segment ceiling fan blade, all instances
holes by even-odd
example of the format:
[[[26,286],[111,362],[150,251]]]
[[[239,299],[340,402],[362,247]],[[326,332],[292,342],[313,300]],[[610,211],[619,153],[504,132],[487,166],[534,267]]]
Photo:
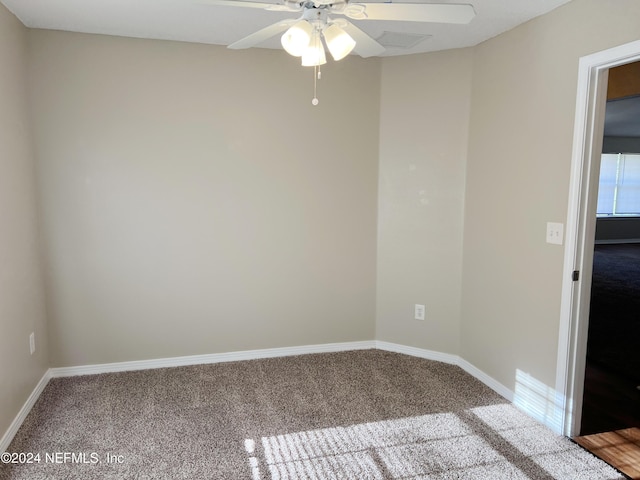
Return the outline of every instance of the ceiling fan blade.
[[[199,0],[198,3],[209,5],[248,8],[260,9],[272,11],[299,12],[303,7],[299,4],[287,2],[284,4],[276,3],[256,2],[240,0]]]
[[[345,20],[344,22],[340,22],[339,25],[355,40],[356,44],[353,51],[364,58],[378,55],[384,52],[385,48],[363,31],[351,23]]]
[[[199,3],[210,5],[221,6],[226,6],[247,8],[270,9],[271,7],[280,6],[276,4],[259,2],[255,2],[239,0],[199,0],[198,4]]]
[[[475,11],[472,5],[468,4],[436,4],[414,3],[357,3],[353,4],[348,4],[343,13],[350,18],[359,19],[382,20],[405,21],[436,23],[465,24],[469,23],[475,16]],[[361,10],[364,6],[364,12]]]
[[[292,25],[298,21],[298,19],[287,19],[268,26],[260,30],[229,45],[228,48],[233,49],[243,49],[252,47],[266,40],[279,33],[283,32]]]

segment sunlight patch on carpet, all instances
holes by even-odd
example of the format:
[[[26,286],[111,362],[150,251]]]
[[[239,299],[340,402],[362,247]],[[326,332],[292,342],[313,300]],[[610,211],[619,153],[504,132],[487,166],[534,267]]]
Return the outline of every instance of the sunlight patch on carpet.
[[[499,443],[490,443],[477,433],[478,425],[471,425],[463,416],[452,413],[442,413],[359,424],[350,426],[312,430],[262,437],[259,442],[252,439],[245,440],[245,448],[250,455],[249,464],[254,480],[348,479],[359,480],[364,478],[375,480],[387,478],[420,480],[473,479],[506,479],[525,480],[530,478],[523,466],[507,458],[508,452],[517,451],[525,461],[535,462],[550,478],[584,480],[606,480],[623,478],[611,468],[596,459],[576,445],[541,425],[508,403],[470,409],[465,413],[478,419],[479,423],[507,442],[510,447],[501,449]]]

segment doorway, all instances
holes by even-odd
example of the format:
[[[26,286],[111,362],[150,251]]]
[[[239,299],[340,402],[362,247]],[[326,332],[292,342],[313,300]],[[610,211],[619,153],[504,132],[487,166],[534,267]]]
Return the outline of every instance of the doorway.
[[[580,435],[584,435],[621,430],[640,426],[640,358],[639,352],[640,332],[640,176],[640,61],[609,68],[608,76],[603,143],[601,159],[598,170],[599,183],[597,193],[596,222],[586,358],[586,365]]]
[[[565,276],[563,287],[560,339],[558,354],[558,392],[563,393],[564,410],[562,414],[564,422],[563,433],[571,438],[580,435],[585,405],[589,410],[590,392],[585,391],[585,373],[587,365],[587,351],[591,302],[591,289],[594,279],[594,262],[596,219],[600,166],[603,145],[605,110],[607,99],[608,73],[611,69],[640,60],[640,42],[635,42],[589,56],[580,59],[572,165],[570,198],[567,220],[567,234],[565,250]],[[590,369],[589,376],[595,373]]]

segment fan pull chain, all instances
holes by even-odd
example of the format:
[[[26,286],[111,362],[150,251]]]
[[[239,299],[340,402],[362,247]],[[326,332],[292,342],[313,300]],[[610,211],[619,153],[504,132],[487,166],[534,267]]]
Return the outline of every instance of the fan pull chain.
[[[311,102],[313,106],[317,106],[319,102],[318,98],[317,97],[317,80],[321,79],[321,73],[319,65],[315,65],[314,68],[314,97]]]

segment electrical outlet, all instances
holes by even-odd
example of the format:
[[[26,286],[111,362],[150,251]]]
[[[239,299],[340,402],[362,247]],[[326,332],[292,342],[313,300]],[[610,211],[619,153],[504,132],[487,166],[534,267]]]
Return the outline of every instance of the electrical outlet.
[[[34,354],[36,349],[35,342],[35,333],[33,332],[29,335],[29,339],[30,353],[32,355]]]
[[[425,320],[425,305],[417,304],[415,304],[414,309],[414,316],[415,320]]]

